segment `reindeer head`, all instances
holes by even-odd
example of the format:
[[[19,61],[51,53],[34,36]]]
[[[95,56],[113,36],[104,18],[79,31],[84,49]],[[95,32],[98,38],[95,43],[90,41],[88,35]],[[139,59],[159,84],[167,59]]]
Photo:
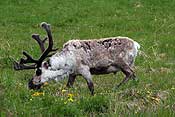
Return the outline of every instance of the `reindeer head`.
[[[41,40],[38,34],[34,34],[33,33],[32,38],[36,40],[40,47],[42,54],[37,60],[30,56],[27,52],[23,52],[23,55],[27,57],[25,58],[20,58],[22,59],[18,62],[14,61],[14,69],[17,70],[34,69],[35,69],[35,74],[31,80],[29,81],[28,85],[30,89],[40,89],[40,88],[43,84],[41,81],[40,83],[42,74],[43,71],[41,70],[46,69],[48,69],[48,63],[45,61],[44,60],[48,57],[52,56],[53,54],[57,49],[53,49],[53,41],[51,32],[50,25],[44,22],[42,24],[41,22],[41,27],[44,28],[47,34],[47,37],[43,40]],[[49,39],[49,43],[47,49],[45,49],[44,44],[47,39]],[[29,63],[30,63],[29,65],[25,65]],[[48,53],[53,52],[50,54]],[[32,63],[34,64],[31,64]]]

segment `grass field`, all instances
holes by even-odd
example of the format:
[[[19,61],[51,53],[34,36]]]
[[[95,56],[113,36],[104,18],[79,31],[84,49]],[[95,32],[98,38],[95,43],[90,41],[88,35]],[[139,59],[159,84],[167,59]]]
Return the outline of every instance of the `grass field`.
[[[175,116],[175,35],[175,0],[12,0],[0,0],[0,108],[1,116],[12,116],[16,115],[23,116],[50,116],[54,115],[65,116],[150,116],[163,116],[161,117]],[[39,24],[44,21],[50,23],[52,26],[55,47],[61,49],[63,44],[70,39],[88,39],[117,36],[127,36],[137,41],[141,46],[140,51],[135,63],[135,72],[140,81],[129,81],[126,85],[122,85],[119,89],[112,90],[116,84],[120,82],[124,76],[120,73],[116,75],[111,74],[105,75],[93,76],[93,79],[95,87],[95,96],[91,97],[85,81],[82,77],[77,77],[74,88],[68,89],[65,87],[67,80],[66,79],[60,83],[51,82],[38,91],[29,90],[27,86],[28,81],[32,76],[34,72],[33,70],[23,71],[13,71],[13,60],[19,60],[22,56],[22,51],[26,50],[36,58],[39,57],[40,53],[39,48],[35,41],[31,39],[31,33],[39,33],[44,37],[45,33],[39,26]]]

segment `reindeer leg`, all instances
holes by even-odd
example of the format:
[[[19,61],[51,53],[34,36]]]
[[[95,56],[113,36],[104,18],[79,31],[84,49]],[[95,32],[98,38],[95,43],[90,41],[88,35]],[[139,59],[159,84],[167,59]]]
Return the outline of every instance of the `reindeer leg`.
[[[91,95],[94,95],[94,85],[92,79],[92,75],[91,74],[88,66],[83,65],[83,67],[82,65],[79,71],[79,73],[83,76],[87,83],[89,89],[91,93]]]
[[[69,87],[67,88],[73,87],[74,82],[76,77],[76,75],[69,75],[69,78],[66,86]]]
[[[130,66],[124,63],[120,68],[121,68],[121,71],[125,74],[125,78],[121,81],[123,82],[121,82],[115,87],[118,88],[121,86],[121,85],[126,83],[130,78],[135,79],[135,75],[133,71],[130,67]]]
[[[134,72],[132,78],[134,81],[138,81],[138,79],[135,74]]]
[[[131,62],[129,65],[131,69],[134,65],[134,59],[132,58],[130,58]],[[132,79],[134,80],[132,81],[138,81],[138,79],[135,74],[134,72]]]

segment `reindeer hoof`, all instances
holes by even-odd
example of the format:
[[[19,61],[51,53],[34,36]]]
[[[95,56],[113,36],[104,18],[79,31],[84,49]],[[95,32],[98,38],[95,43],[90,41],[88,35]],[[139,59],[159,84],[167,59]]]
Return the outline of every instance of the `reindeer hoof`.
[[[138,85],[139,81],[139,78],[135,77],[132,82],[133,82],[133,85]]]
[[[134,81],[138,82],[139,80],[139,78],[138,77],[134,77],[133,80]]]

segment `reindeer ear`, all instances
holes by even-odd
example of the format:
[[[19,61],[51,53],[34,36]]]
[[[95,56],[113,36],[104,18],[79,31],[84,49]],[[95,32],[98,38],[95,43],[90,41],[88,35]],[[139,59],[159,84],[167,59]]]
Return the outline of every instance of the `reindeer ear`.
[[[43,67],[46,69],[48,69],[49,66],[48,62],[45,61],[42,66]]]

